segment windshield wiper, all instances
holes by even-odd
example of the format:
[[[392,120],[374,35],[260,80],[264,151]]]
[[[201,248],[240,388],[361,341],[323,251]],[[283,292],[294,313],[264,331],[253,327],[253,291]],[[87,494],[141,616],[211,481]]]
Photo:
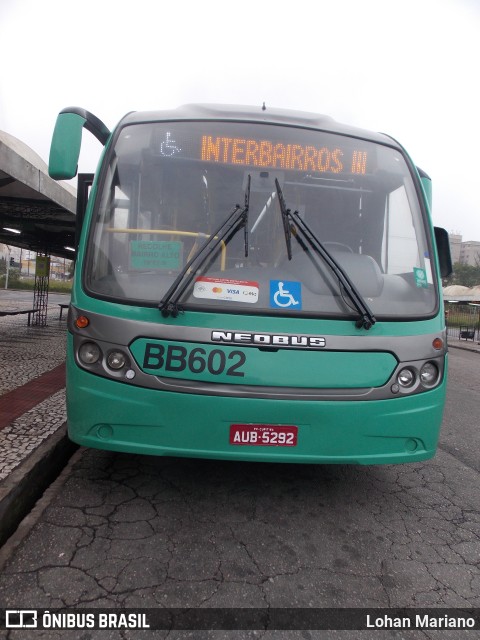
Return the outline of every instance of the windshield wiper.
[[[330,254],[312,230],[300,216],[298,211],[291,212],[286,206],[282,191],[277,177],[275,183],[278,195],[284,228],[288,259],[292,260],[291,241],[292,226],[291,228],[290,220],[301,233],[310,245],[329,267],[332,272],[338,279],[345,292],[352,302],[360,317],[356,322],[356,327],[368,330],[376,323],[376,319],[364,299],[351,279],[337,261]]]
[[[248,257],[249,246],[248,225],[248,215],[250,199],[251,183],[251,176],[252,175],[248,174],[247,181],[247,187],[245,192],[244,209],[243,208],[244,216],[244,252],[245,257]]]
[[[199,269],[215,251],[221,242],[226,238],[226,244],[243,225],[245,228],[245,257],[248,257],[248,214],[250,194],[250,176],[249,174],[245,199],[245,206],[242,208],[237,204],[227,218],[208,238],[204,245],[198,250],[195,253],[180,272],[158,305],[164,317],[172,316],[177,317],[182,309],[178,306],[178,301],[189,285]]]
[[[281,188],[279,182],[277,178],[275,178],[275,183],[279,201],[282,218],[285,237],[287,252],[288,259],[291,260],[292,259],[291,236],[291,229],[289,221],[289,217],[291,214],[291,210],[287,208]]]

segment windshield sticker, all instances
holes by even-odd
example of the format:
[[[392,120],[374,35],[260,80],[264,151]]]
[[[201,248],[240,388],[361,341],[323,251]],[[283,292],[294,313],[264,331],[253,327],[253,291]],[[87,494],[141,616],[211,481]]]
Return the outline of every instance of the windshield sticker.
[[[428,287],[427,273],[426,273],[425,269],[419,268],[414,267],[413,272],[414,270],[414,276],[416,284],[417,287],[421,287],[425,288]]]
[[[254,303],[258,302],[259,296],[259,287],[258,282],[250,281],[204,277],[198,277],[195,282],[193,292],[193,297],[198,298],[211,299],[235,302]]]
[[[273,308],[288,308],[298,310],[302,310],[301,286],[301,282],[291,281],[270,280],[270,306]]]
[[[183,243],[179,241],[130,241],[130,268],[134,270],[156,269],[160,270],[171,269],[175,270],[180,268],[182,264]]]

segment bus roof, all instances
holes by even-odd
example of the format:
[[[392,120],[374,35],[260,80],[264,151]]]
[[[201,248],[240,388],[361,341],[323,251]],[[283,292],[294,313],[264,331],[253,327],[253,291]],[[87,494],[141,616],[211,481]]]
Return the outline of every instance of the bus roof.
[[[120,121],[119,126],[149,122],[164,121],[193,120],[199,121],[210,120],[235,121],[239,122],[252,121],[263,123],[311,128],[360,138],[394,146],[399,146],[397,142],[387,135],[366,130],[339,123],[329,116],[293,110],[254,106],[203,104],[187,104],[171,110],[159,111],[131,112]]]

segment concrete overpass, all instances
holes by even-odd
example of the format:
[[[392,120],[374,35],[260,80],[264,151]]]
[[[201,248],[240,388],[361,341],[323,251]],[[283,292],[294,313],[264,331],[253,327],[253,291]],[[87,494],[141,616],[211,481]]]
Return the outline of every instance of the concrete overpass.
[[[75,232],[76,190],[67,183],[55,181],[49,177],[47,165],[32,149],[16,138],[0,130],[0,243],[11,245],[34,251],[72,259],[75,254],[65,247],[74,247]]]

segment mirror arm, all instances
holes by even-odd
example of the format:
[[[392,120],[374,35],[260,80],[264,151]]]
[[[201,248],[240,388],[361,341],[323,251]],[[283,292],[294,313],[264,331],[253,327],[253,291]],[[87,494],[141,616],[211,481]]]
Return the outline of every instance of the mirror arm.
[[[62,114],[67,113],[78,115],[85,120],[84,127],[98,139],[102,145],[105,145],[110,135],[110,131],[100,119],[90,112],[85,109],[78,107],[68,107],[59,112]]]
[[[58,114],[52,139],[49,160],[49,176],[56,180],[70,180],[77,174],[82,138],[82,132],[84,128],[94,135],[102,145],[106,144],[110,136],[110,131],[103,122],[85,109],[77,107],[67,107]]]

